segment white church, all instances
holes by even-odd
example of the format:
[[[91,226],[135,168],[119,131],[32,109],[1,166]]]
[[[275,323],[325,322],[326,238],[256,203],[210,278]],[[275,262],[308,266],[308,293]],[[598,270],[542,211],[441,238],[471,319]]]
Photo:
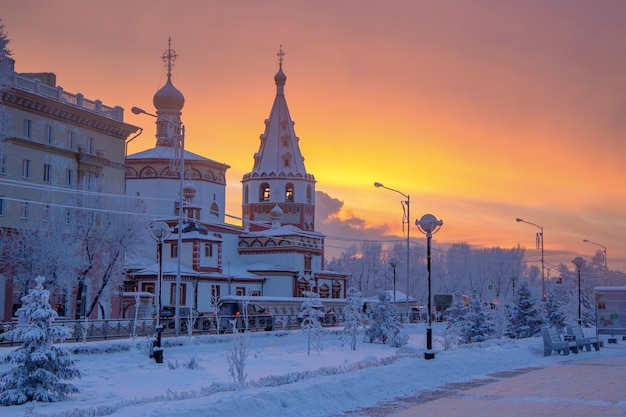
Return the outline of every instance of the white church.
[[[201,311],[210,311],[213,297],[233,296],[300,297],[311,288],[323,298],[345,298],[347,275],[324,270],[324,235],[315,231],[315,177],[307,173],[284,93],[287,78],[282,68],[284,55],[282,48],[278,54],[278,71],[275,75],[276,95],[250,171],[243,176],[241,226],[225,222],[227,165],[184,150],[185,134],[181,116],[185,101],[184,96],[171,82],[171,71],[177,55],[170,46],[163,56],[167,69],[167,82],[154,95],[154,114],[135,107],[132,111],[156,118],[156,147],[126,156],[126,195],[141,198],[147,212],[168,225],[159,252],[156,239],[146,240],[145,249],[139,256],[128,258],[122,316],[129,317],[135,303],[131,293],[148,295],[157,294],[159,270],[161,274],[161,305],[176,304],[177,292],[180,306],[191,306]]]

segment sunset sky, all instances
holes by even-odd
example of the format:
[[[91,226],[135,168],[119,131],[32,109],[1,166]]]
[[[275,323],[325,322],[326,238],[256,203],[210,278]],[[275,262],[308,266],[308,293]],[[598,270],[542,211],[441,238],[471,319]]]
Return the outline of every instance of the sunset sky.
[[[227,174],[227,214],[241,215],[241,177],[250,170],[276,92],[273,77],[278,68],[277,50],[284,48],[285,93],[308,172],[316,176],[317,190],[328,194],[315,227],[330,236],[356,239],[352,242],[327,239],[329,247],[347,245],[360,239],[403,238],[401,195],[372,186],[375,180],[411,196],[411,225],[426,212],[444,220],[444,226],[435,237],[437,244],[456,242],[509,248],[519,244],[527,249],[529,261],[538,261],[534,226],[515,222],[516,216],[544,227],[546,265],[568,264],[578,255],[588,259],[601,247],[583,242],[583,238],[607,246],[609,269],[626,269],[626,2],[616,1],[521,1],[322,0],[214,1],[110,0],[101,2],[78,0],[0,0],[0,11],[18,72],[54,72],[64,90],[125,108],[125,121],[144,128],[144,134],[130,144],[130,154],[155,146],[153,120],[130,113],[132,105],[153,111],[152,97],[167,79],[160,57],[167,47],[168,36],[178,56],[172,82],[187,98],[182,117],[186,127],[186,149],[231,166]],[[411,236],[417,244],[424,244],[423,235],[412,225]]]

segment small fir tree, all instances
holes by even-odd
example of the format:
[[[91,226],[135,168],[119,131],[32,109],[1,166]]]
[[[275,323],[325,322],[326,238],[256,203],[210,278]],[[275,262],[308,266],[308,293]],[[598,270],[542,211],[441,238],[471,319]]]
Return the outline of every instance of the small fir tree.
[[[387,293],[383,292],[379,292],[377,296],[379,301],[369,310],[370,327],[366,330],[365,337],[371,343],[376,341],[380,341],[385,344],[395,347],[403,346],[407,342],[408,337],[402,335],[400,331],[402,325],[397,317],[395,307],[389,298]]]
[[[455,321],[452,324],[448,323],[448,328],[452,329],[458,337],[458,344],[467,344],[477,342],[481,342],[493,338],[496,333],[494,324],[490,319],[488,308],[483,305],[478,299],[474,299],[469,306],[464,307],[465,314],[457,316]]]
[[[65,350],[53,345],[53,341],[62,341],[71,335],[70,330],[63,326],[53,326],[52,322],[57,318],[57,314],[49,305],[49,291],[43,288],[44,277],[38,276],[36,280],[36,288],[30,290],[28,295],[22,297],[22,306],[18,311],[18,315],[30,317],[30,323],[0,335],[0,340],[7,340],[23,343],[17,349],[9,353],[4,359],[5,363],[15,364],[16,366],[0,375],[0,405],[17,405],[30,401],[53,402],[59,401],[69,394],[79,392],[76,387],[63,381],[81,377],[80,372],[75,366],[75,362]]]
[[[547,300],[545,304],[546,324],[557,329],[560,333],[565,326],[566,319],[566,315],[561,309],[563,303],[559,300],[557,298],[554,292],[549,292]]]
[[[543,315],[537,305],[537,300],[533,298],[529,287],[527,283],[523,282],[517,291],[515,303],[508,307],[507,313],[508,323],[505,332],[505,336],[516,339],[531,337],[539,334],[544,323]]]
[[[311,347],[312,346],[316,349],[318,353],[323,349],[320,335],[322,328],[321,321],[325,315],[319,294],[312,291],[306,291],[302,293],[307,298],[302,302],[301,309],[298,316],[301,320],[301,328],[308,332],[308,343],[307,354],[310,355]]]
[[[345,341],[350,341],[351,350],[356,350],[356,344],[358,329],[364,326],[367,320],[366,314],[362,310],[363,302],[360,291],[353,287],[347,289],[347,305],[343,308],[343,313],[344,321],[343,319],[344,330],[341,338],[342,346]]]

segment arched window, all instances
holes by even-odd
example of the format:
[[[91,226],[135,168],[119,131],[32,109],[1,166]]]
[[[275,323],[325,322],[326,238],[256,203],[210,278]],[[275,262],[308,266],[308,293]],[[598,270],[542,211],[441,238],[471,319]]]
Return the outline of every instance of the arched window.
[[[286,187],[285,188],[285,201],[288,202],[293,202],[294,200],[294,187],[292,183],[287,183]]]
[[[320,294],[320,298],[329,298],[330,292],[330,286],[329,288],[328,284],[324,284],[320,287],[319,294]]]
[[[248,185],[245,185],[244,190],[244,204],[248,204],[249,196],[249,189]]]
[[[259,192],[259,201],[270,201],[270,187],[268,183],[263,183],[260,185]]]
[[[310,185],[307,185],[307,192],[306,196],[307,200],[307,203],[311,203],[312,199],[312,190]]]
[[[218,205],[214,202],[213,202],[210,207],[210,214],[217,217],[219,213],[219,209]]]

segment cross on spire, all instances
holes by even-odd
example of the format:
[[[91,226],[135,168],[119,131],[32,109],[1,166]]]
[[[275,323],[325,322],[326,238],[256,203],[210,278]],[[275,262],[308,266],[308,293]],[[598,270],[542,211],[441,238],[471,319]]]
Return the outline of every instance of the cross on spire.
[[[168,48],[163,54],[161,58],[166,65],[168,79],[172,78],[171,77],[171,71],[174,65],[174,63],[178,55],[177,54],[171,47],[171,37],[169,37],[168,40]]]
[[[282,48],[282,43],[280,46],[279,53],[278,51],[277,55],[279,59],[279,66],[282,67],[282,65],[283,59],[285,54]]]

